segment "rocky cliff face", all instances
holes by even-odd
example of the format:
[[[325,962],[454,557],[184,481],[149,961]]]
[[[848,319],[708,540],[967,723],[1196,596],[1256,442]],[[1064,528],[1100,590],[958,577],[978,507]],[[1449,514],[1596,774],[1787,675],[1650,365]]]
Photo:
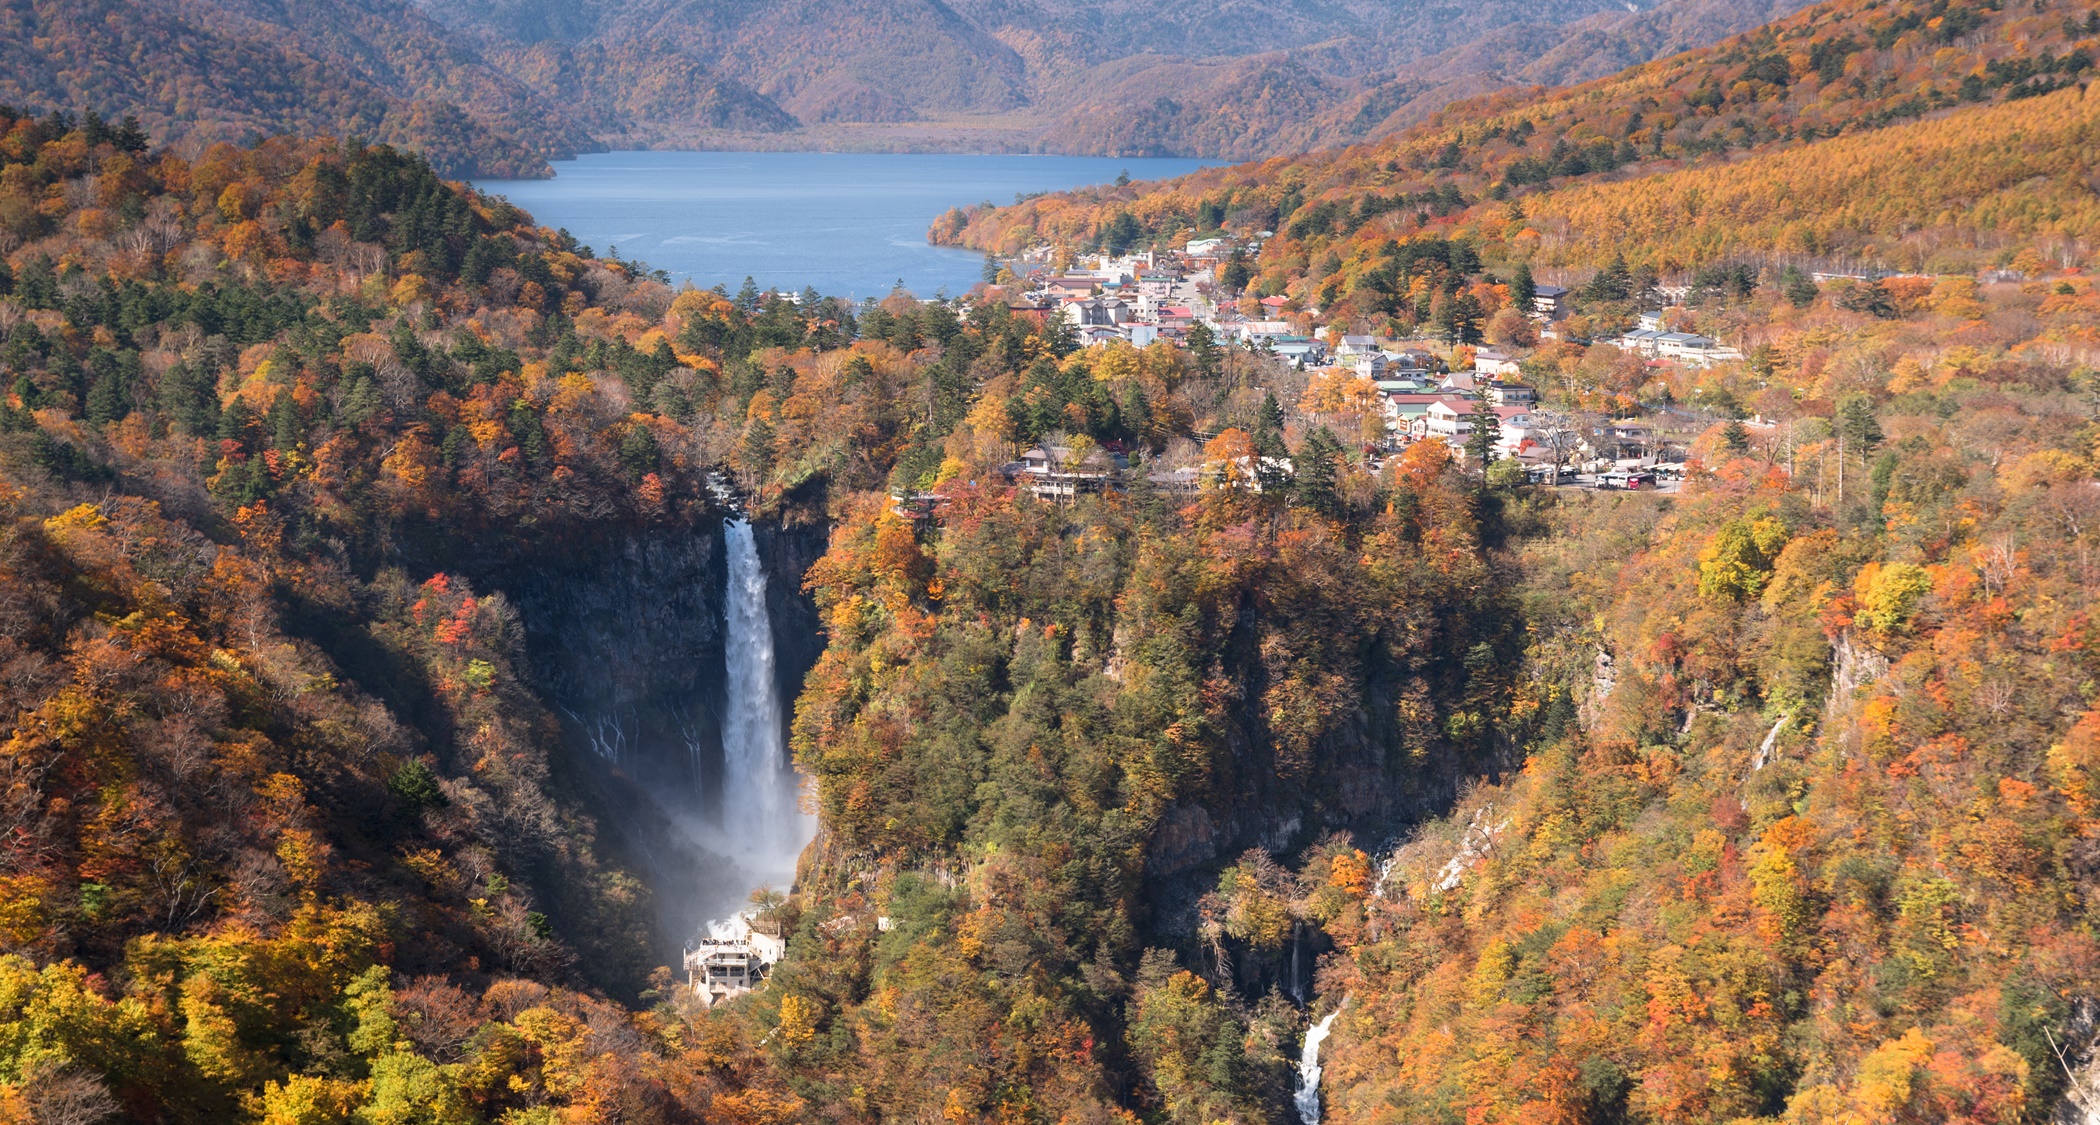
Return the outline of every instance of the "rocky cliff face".
[[[660,963],[673,964],[680,945],[744,894],[743,877],[709,847],[711,826],[719,822],[723,775],[726,557],[722,525],[712,518],[695,527],[644,529],[494,570],[476,581],[504,592],[523,616],[532,677],[544,701],[561,717],[566,743],[597,791],[583,796],[598,813],[600,838],[647,881],[655,898]],[[768,609],[774,631],[781,699],[792,702],[822,647],[814,604],[801,590],[802,575],[824,550],[827,531],[820,523],[787,528],[761,524],[755,538],[769,574]]]

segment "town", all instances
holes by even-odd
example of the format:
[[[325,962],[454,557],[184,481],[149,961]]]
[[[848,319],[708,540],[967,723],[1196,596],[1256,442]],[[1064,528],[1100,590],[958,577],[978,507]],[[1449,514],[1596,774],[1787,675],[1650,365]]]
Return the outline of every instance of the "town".
[[[1460,464],[1485,457],[1502,481],[1576,488],[1673,491],[1683,476],[1692,441],[1722,418],[1712,411],[1667,404],[1606,413],[1545,404],[1523,373],[1529,347],[1424,336],[1397,338],[1312,329],[1320,311],[1280,295],[1232,299],[1222,278],[1258,253],[1269,231],[1243,240],[1223,236],[1193,239],[1179,252],[1150,251],[1057,266],[1052,249],[1038,248],[1009,263],[989,263],[985,276],[1004,282],[980,287],[965,300],[1001,300],[1015,313],[1062,326],[1081,347],[1235,347],[1294,373],[1305,390],[1294,405],[1301,415],[1351,421],[1364,463],[1371,468],[1425,440],[1436,439]],[[1662,307],[1639,315],[1637,327],[1593,341],[1565,333],[1574,295],[1563,285],[1531,283],[1526,340],[1608,344],[1650,368],[1701,368],[1745,359],[1741,349],[1676,327],[1690,286],[1656,286]],[[1030,448],[1006,467],[1008,477],[1043,499],[1061,500],[1121,485],[1133,468],[1128,450],[1047,443]],[[1185,450],[1146,466],[1146,482],[1166,492],[1193,492],[1229,469],[1216,458],[1191,458]],[[1745,436],[1773,427],[1754,415],[1736,422]],[[1257,489],[1265,474],[1249,469],[1244,478]],[[1289,464],[1281,459],[1269,469],[1288,474]]]

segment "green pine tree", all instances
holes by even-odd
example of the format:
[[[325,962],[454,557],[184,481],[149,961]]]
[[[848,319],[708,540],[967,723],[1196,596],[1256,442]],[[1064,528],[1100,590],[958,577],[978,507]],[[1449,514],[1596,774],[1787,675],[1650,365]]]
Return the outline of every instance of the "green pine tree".
[[[1284,416],[1273,393],[1267,393],[1260,407],[1253,436],[1257,454],[1263,457],[1285,457],[1289,454],[1283,438]]]
[[[1814,282],[1797,267],[1790,265],[1783,271],[1781,282],[1782,295],[1796,308],[1805,308],[1813,302],[1818,294],[1818,289]]]
[[[1723,428],[1722,439],[1725,448],[1732,454],[1747,454],[1750,450],[1749,433],[1741,420],[1732,420]]]

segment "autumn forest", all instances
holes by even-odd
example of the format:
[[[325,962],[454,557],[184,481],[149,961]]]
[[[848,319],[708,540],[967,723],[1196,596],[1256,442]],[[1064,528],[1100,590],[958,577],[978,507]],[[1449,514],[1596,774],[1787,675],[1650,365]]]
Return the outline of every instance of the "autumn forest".
[[[682,285],[451,178],[478,160],[528,164],[591,143],[479,69],[456,70],[516,112],[508,132],[284,62],[283,80],[350,91],[291,130],[163,143],[163,106],[0,105],[0,1125],[245,1122],[263,1125],[1090,1123],[2037,1125],[2100,1114],[2100,93],[2100,12],[2084,0],[1830,0],[1579,85],[1511,87],[1460,100],[1350,147],[928,215],[931,240],[987,253],[986,283],[960,297],[867,299]],[[589,663],[646,669],[653,655],[605,622],[713,630],[726,518],[759,527],[787,693],[781,730],[818,828],[789,885],[753,895],[749,917],[786,950],[757,989],[709,1004],[687,979],[676,820],[641,798],[665,780],[608,750],[576,700]],[[1393,442],[1374,378],[1214,337],[1101,342],[1022,296],[1026,277],[1110,254],[1186,255],[1192,238],[1221,246],[1211,275],[1220,312],[1419,348],[1440,378],[1498,354],[1544,412],[1617,433],[1675,424],[1683,485],[1661,492],[1558,487],[1495,455],[1493,432]],[[1712,363],[1670,362],[1619,343],[1652,312],[1737,350]],[[1014,481],[1027,450],[1117,466],[1111,482],[1053,497]],[[742,85],[714,83],[709,104],[781,127]],[[702,679],[724,659],[713,635],[692,641]]]

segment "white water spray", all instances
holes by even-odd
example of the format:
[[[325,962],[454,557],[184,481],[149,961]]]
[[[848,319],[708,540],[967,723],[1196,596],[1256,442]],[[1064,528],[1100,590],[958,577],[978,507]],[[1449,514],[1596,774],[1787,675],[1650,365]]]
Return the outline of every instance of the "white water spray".
[[[1322,1072],[1319,1056],[1320,1050],[1341,1010],[1338,1008],[1307,1029],[1304,1037],[1298,1071],[1298,1081],[1294,1096],[1295,1107],[1302,1125],[1319,1125],[1321,1114],[1319,1086]]]
[[[725,527],[728,563],[725,646],[727,689],[723,722],[724,786],[721,800],[723,844],[755,883],[783,889],[792,881],[797,857],[814,832],[813,818],[799,811],[797,779],[783,744],[783,714],[776,673],[772,630],[766,601],[767,579],[748,520],[736,520]]]

